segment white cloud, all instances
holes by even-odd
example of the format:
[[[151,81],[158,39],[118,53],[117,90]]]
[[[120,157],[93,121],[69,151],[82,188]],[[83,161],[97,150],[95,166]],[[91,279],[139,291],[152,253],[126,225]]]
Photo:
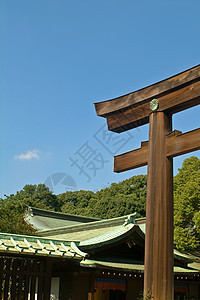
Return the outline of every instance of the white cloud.
[[[21,160],[28,160],[35,159],[33,158],[39,159],[38,150],[30,150],[32,151],[28,151],[24,154],[15,155],[15,158]]]

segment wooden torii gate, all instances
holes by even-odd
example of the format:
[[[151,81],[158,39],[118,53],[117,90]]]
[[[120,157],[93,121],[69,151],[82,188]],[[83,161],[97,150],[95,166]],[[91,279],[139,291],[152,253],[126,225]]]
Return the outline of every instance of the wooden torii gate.
[[[181,73],[162,81],[129,94],[107,101],[95,103],[95,108],[98,115],[106,118],[109,130],[119,133],[140,126],[149,122],[149,142],[141,142],[141,148],[114,157],[114,172],[121,172],[143,166],[148,164],[147,188],[146,221],[145,258],[144,291],[144,296],[150,294],[154,300],[174,300],[173,253],[173,157],[200,149],[200,128],[183,134],[176,130],[172,131],[172,116],[173,114],[194,106],[200,104],[200,64]]]

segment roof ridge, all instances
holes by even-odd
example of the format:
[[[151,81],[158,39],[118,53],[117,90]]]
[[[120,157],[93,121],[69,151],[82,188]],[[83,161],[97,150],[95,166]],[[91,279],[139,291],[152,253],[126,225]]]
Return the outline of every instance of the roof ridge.
[[[89,229],[89,228],[94,229],[95,227],[102,228],[107,227],[111,227],[118,224],[121,225],[128,219],[126,218],[133,217],[133,219],[136,215],[136,213],[132,213],[134,214],[131,214],[114,218],[106,219],[101,220],[88,223],[79,224],[75,225],[67,226],[54,229],[40,231],[40,234],[43,236],[47,236],[52,234],[57,234],[73,232],[79,231],[84,228]]]
[[[73,218],[78,219],[89,220],[93,221],[101,220],[101,218],[90,217],[78,215],[69,214],[61,212],[57,212],[49,210],[47,210],[39,208],[28,206],[27,205],[27,209],[25,213],[26,215],[30,215],[33,214],[34,216],[34,212],[37,212],[37,215],[44,216],[51,216],[53,218],[66,219]]]

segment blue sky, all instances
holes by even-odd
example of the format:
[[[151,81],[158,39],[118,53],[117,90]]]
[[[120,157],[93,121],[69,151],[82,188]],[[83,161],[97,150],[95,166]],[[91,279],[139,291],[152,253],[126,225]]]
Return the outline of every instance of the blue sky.
[[[53,183],[53,192],[60,193],[73,188],[95,190],[105,187],[112,182],[117,182],[138,174],[146,174],[146,167],[118,174],[113,173],[113,154],[123,153],[140,146],[140,142],[148,139],[148,125],[143,126],[120,135],[105,133],[105,119],[96,116],[93,103],[123,95],[161,80],[199,64],[200,34],[199,1],[132,1],[99,1],[37,0],[33,1],[19,0],[2,0],[0,6],[1,16],[1,66],[0,81],[1,97],[0,128],[1,140],[0,161],[1,165],[0,196],[8,195],[22,189],[25,184]],[[178,114],[173,117],[173,127],[184,132],[199,127],[200,106]],[[183,159],[192,155],[200,156],[200,151],[174,159],[174,174],[181,167]]]

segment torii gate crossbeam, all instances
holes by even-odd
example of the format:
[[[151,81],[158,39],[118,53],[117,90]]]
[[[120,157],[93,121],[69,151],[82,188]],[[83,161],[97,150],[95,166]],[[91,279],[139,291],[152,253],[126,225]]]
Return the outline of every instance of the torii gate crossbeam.
[[[112,100],[96,103],[95,106],[98,116],[106,117],[108,125],[108,129],[119,133],[144,124],[149,123],[149,142],[143,142],[140,149],[134,150],[124,154],[119,155],[114,158],[114,172],[121,172],[148,164],[147,189],[146,220],[145,259],[144,295],[150,294],[154,300],[173,300],[174,296],[173,279],[173,166],[172,158],[176,156],[196,150],[200,149],[200,128],[183,134],[176,130],[172,133],[172,114],[200,104],[200,65],[150,86],[129,94]]]

